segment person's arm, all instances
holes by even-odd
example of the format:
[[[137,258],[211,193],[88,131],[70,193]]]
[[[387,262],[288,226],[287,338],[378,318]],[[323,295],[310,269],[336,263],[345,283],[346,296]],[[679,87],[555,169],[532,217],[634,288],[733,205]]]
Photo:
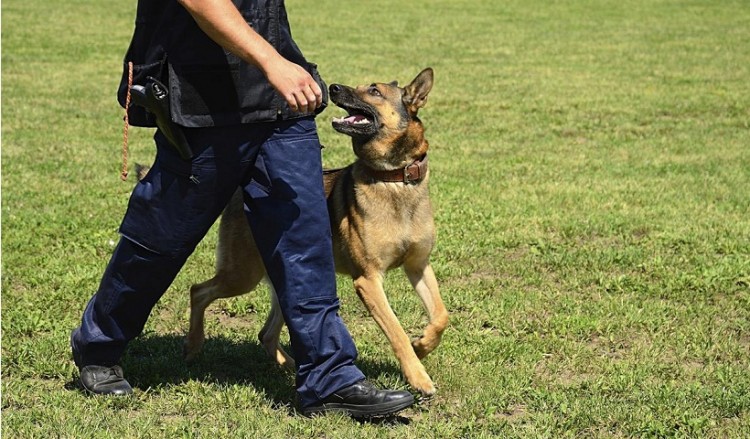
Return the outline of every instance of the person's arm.
[[[177,0],[192,16],[203,31],[218,44],[235,55],[261,69],[271,84],[285,99],[293,111],[310,112],[322,104],[322,93],[319,86],[304,68],[285,59],[263,38],[250,27],[230,0]]]

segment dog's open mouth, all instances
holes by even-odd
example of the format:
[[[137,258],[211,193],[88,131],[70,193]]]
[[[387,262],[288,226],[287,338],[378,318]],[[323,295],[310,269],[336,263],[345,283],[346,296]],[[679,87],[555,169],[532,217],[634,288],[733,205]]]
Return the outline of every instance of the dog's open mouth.
[[[372,122],[368,117],[363,114],[354,114],[346,117],[336,118],[334,116],[333,122],[337,124],[348,125],[354,125],[371,124]]]
[[[347,111],[348,115],[343,117],[334,117],[332,121],[332,125],[335,130],[347,135],[358,136],[369,136],[376,133],[376,117],[366,110],[362,108],[357,108],[339,105],[340,107]]]

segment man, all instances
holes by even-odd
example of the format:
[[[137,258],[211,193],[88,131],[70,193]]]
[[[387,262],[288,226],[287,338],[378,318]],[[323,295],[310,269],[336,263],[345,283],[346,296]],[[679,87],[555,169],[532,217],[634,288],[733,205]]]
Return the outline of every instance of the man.
[[[239,186],[244,190],[246,214],[283,310],[297,366],[296,382],[300,409],[306,415],[340,410],[358,418],[393,414],[414,403],[413,395],[405,391],[380,390],[367,383],[354,363],[357,353],[353,342],[338,314],[330,231],[323,188],[320,146],[313,116],[325,107],[327,97],[324,83],[293,41],[282,0],[139,0],[135,31],[125,61],[134,65],[131,72],[126,68],[118,97],[124,105],[129,83],[142,84],[155,79],[167,85],[172,121],[180,125],[193,157],[186,161],[159,129],[154,136],[158,154],[149,174],[135,187],[120,229],[121,237],[96,292],[84,311],[81,326],[72,332],[71,345],[83,388],[94,394],[128,394],[133,392],[118,364],[128,342],[141,333],[150,312]],[[154,116],[137,107],[127,109],[133,125],[154,126]]]

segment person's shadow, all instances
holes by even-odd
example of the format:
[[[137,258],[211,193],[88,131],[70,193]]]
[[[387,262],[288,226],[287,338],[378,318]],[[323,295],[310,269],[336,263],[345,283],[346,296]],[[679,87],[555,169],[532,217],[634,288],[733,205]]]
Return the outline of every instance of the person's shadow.
[[[157,389],[170,384],[179,384],[191,381],[229,385],[237,384],[252,386],[267,397],[273,406],[279,408],[286,407],[290,414],[294,414],[296,395],[294,374],[279,367],[269,358],[259,342],[246,339],[232,339],[222,336],[213,336],[206,339],[202,352],[193,362],[187,364],[182,355],[183,337],[176,335],[160,335],[151,333],[142,335],[130,342],[121,363],[129,383],[137,390]],[[360,360],[356,364],[368,378],[384,374],[390,375],[400,374],[400,370],[394,363]],[[409,424],[408,418],[396,417],[376,419],[372,422],[383,422],[401,424]],[[76,375],[66,388],[77,388]],[[291,352],[290,346],[285,346],[286,352]]]

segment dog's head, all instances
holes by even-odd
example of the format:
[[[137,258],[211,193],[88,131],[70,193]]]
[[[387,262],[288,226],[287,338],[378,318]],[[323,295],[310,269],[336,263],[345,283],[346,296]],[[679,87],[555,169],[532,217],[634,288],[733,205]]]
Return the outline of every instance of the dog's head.
[[[424,130],[421,122],[417,116],[419,109],[425,105],[427,97],[433,85],[433,70],[427,67],[409,84],[401,89],[396,81],[389,83],[374,83],[354,88],[339,84],[332,84],[329,89],[332,102],[349,113],[346,117],[334,118],[332,125],[335,130],[352,137],[353,148],[356,155],[374,169],[396,169],[412,162],[426,153],[428,145],[424,138]]]

